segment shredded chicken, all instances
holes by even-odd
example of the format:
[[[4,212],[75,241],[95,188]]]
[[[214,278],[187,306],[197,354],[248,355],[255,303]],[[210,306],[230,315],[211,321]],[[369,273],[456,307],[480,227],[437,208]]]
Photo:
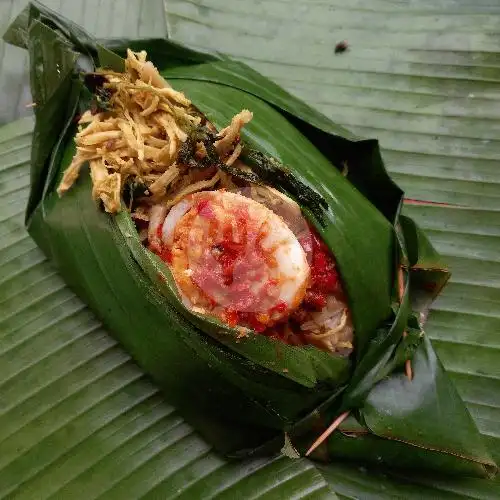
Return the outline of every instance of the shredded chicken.
[[[160,177],[153,182],[149,188],[149,190],[152,194],[156,195],[160,194],[164,194],[167,186],[171,184],[177,177],[179,174],[179,167],[173,165],[167,169]]]
[[[120,207],[120,197],[121,175],[115,172],[110,174],[107,169],[102,160],[97,159],[90,162],[90,169],[93,186],[92,195],[95,200],[101,199],[106,211],[113,213],[118,211]]]
[[[234,116],[231,122],[230,126],[220,131],[219,136],[221,139],[215,143],[216,148],[219,154],[223,155],[227,153],[231,148],[231,146],[238,137],[243,126],[248,123],[252,119],[253,115],[249,110],[243,110],[235,116]]]
[[[143,185],[153,204],[163,200],[169,204],[190,192],[201,189],[212,188],[220,182],[227,186],[233,185],[230,177],[217,169],[210,179],[201,179],[178,161],[180,150],[191,134],[200,126],[202,118],[184,94],[173,89],[147,58],[146,51],[135,53],[128,49],[124,73],[102,70],[96,73],[105,79],[104,88],[110,95],[106,110],[95,113],[87,110],[79,119],[79,130],[75,137],[76,152],[71,163],[64,173],[57,191],[61,197],[76,181],[83,165],[89,161],[93,186],[93,198],[101,200],[107,212],[115,213],[121,210],[121,197],[125,185],[133,181]],[[237,159],[242,149],[238,142],[241,128],[253,117],[249,110],[244,110],[233,118],[231,124],[220,132],[219,139],[215,144],[221,160],[231,166]],[[203,143],[199,141],[196,145],[196,159],[203,159],[207,154]]]
[[[167,203],[167,209],[169,209],[180,201],[186,196],[193,193],[214,187],[220,179],[219,172],[218,172],[210,179],[205,181],[201,181],[191,184],[176,194],[176,196]]]

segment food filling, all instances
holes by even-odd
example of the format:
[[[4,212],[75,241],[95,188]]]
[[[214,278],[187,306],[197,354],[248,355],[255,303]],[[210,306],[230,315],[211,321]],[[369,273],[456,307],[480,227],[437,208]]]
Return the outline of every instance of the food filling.
[[[290,200],[281,195],[274,205],[282,205],[281,213],[289,215],[297,235],[290,228],[285,219],[258,201],[266,187],[234,193],[223,190],[198,192],[185,198],[171,209],[161,222],[150,221],[148,246],[170,266],[185,306],[196,312],[213,316],[233,327],[238,327],[242,336],[247,334],[247,329],[296,345],[313,344],[325,350],[347,353],[352,349],[352,325],[334,260],[328,248],[313,228],[297,215],[298,207]],[[162,206],[155,206],[151,211],[162,216]],[[268,198],[272,200],[278,196],[269,189]],[[288,203],[288,213],[283,208]]]
[[[88,76],[94,87],[94,100],[78,122],[79,129],[75,137],[76,152],[57,189],[61,196],[75,183],[84,164],[89,164],[93,188],[92,194],[111,215],[125,209],[131,213],[144,244],[167,264],[172,273],[185,306],[196,313],[212,316],[237,329],[239,338],[254,332],[295,345],[313,344],[321,349],[346,355],[352,351],[353,326],[334,257],[315,229],[306,222],[297,203],[282,193],[264,184],[256,172],[240,159],[243,148],[240,138],[241,129],[252,119],[252,113],[245,109],[233,117],[229,125],[218,131],[182,93],[173,89],[146,58],[146,52],[135,53],[128,50],[124,73],[101,70]],[[270,161],[264,168],[268,174],[276,168],[276,162]],[[290,181],[283,169],[280,178]],[[259,155],[260,161],[267,161],[265,155]]]

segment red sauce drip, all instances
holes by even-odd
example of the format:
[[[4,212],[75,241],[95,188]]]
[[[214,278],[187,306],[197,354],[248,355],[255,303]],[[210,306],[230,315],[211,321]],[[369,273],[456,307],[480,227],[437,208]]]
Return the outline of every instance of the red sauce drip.
[[[226,322],[231,326],[235,326],[237,324],[246,326],[251,328],[258,333],[263,333],[267,331],[271,332],[266,323],[259,320],[259,317],[266,316],[258,312],[242,311],[235,311],[227,309],[226,308],[225,315]],[[269,280],[265,287],[263,293],[270,297],[274,296],[280,291],[277,287],[279,283],[275,280]],[[274,312],[280,314],[286,311],[288,307],[287,303],[283,301],[279,301],[276,305],[270,308],[267,316],[271,316]],[[247,293],[250,294],[250,292],[247,288]]]
[[[246,249],[244,243],[238,243],[228,240],[224,240],[216,245],[212,248],[212,254],[217,262],[219,262],[222,268],[222,272],[225,286],[229,286],[233,283],[233,279],[235,264],[241,260],[245,253]]]
[[[212,219],[216,216],[211,205],[210,200],[206,199],[203,199],[198,202],[197,207],[198,214],[203,217],[210,219]]]
[[[225,320],[229,326],[234,327],[238,325],[239,321],[239,315],[237,311],[235,311],[227,309],[224,314],[225,318]]]
[[[163,261],[168,263],[169,264],[173,263],[172,262],[172,253],[170,249],[162,247],[158,255]]]
[[[248,312],[238,312],[239,319],[239,323],[247,326],[251,328],[257,332],[257,333],[261,333],[265,331],[267,327],[257,319],[256,313]]]
[[[305,303],[312,308],[319,311],[326,305],[327,300],[326,294],[313,289],[308,289],[306,293],[304,300]]]
[[[310,259],[311,275],[311,284],[306,292],[303,304],[307,307],[318,311],[325,307],[328,294],[339,292],[339,277],[335,266],[335,262],[327,246],[321,239],[314,229],[310,227],[310,234],[304,237],[299,240],[304,250]]]
[[[324,293],[333,293],[337,290],[337,286],[339,281],[337,272],[335,267],[335,263],[326,245],[314,231],[312,234],[313,247],[313,251],[311,271],[313,286],[313,288]]]
[[[163,261],[169,264],[173,263],[172,262],[172,253],[170,249],[166,248],[162,245],[158,247],[155,245],[149,245],[150,250],[157,254]],[[156,232],[158,238],[161,242],[162,237],[162,233],[163,225],[159,225]]]
[[[287,303],[283,301],[279,301],[276,305],[272,307],[269,311],[270,314],[275,313],[280,313],[280,314],[286,311],[288,307]]]

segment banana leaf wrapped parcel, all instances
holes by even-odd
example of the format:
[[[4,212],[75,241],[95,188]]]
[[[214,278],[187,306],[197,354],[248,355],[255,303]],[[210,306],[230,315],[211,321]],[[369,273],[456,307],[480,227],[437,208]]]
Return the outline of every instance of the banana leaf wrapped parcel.
[[[28,231],[66,280],[191,423],[216,449],[230,457],[278,453],[304,455],[316,441],[311,457],[320,460],[343,459],[480,476],[493,476],[498,470],[464,404],[444,370],[422,328],[428,306],[448,280],[448,271],[424,234],[401,212],[403,193],[385,171],[376,140],[360,140],[250,68],[223,55],[195,51],[166,39],[96,41],[79,27],[35,2],[25,9],[6,32],[5,40],[29,50],[32,92],[36,119],[31,157],[31,191],[25,219]]]

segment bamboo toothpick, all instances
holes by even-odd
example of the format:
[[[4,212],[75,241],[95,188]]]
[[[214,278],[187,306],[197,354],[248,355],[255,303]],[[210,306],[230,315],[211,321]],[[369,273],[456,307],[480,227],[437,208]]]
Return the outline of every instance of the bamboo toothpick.
[[[407,378],[411,381],[413,377],[411,362],[408,358],[405,362],[405,371]],[[405,334],[407,333],[405,332],[404,332]]]
[[[338,416],[334,421],[315,441],[311,446],[306,453],[307,457],[328,438],[340,425],[348,416],[350,412],[346,411]]]
[[[399,298],[400,302],[402,301],[404,293],[404,282],[403,269],[400,265],[399,270],[398,276],[399,292]],[[405,373],[407,377],[410,381],[412,380],[413,376],[412,368],[410,359],[405,360]],[[404,337],[408,336],[407,335],[406,329],[403,333],[403,337]]]

